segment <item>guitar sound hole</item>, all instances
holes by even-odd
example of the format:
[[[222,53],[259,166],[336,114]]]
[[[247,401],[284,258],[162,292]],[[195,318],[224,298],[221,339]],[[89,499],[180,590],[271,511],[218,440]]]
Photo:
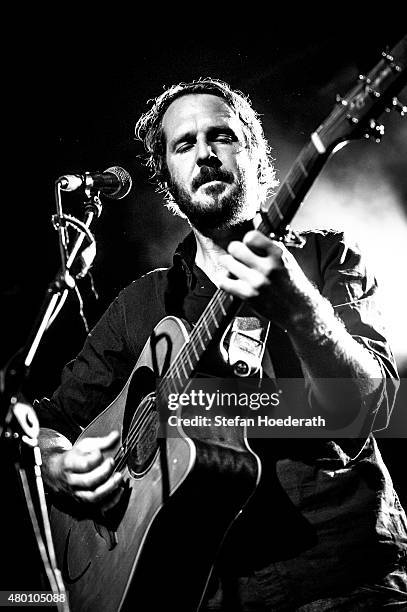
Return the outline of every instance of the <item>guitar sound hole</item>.
[[[131,451],[129,455],[128,467],[135,477],[143,475],[155,458],[158,448],[157,441],[159,426],[159,419],[155,406],[144,408],[142,419],[138,417],[134,419],[131,425],[129,433],[129,441],[131,444]],[[145,403],[151,403],[147,397]],[[143,402],[140,408],[143,408]]]

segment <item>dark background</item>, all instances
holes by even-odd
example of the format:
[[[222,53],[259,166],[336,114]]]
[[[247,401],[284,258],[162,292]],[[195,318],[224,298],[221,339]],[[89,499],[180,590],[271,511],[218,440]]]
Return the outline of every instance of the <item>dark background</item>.
[[[380,58],[381,50],[396,43],[405,34],[396,21],[391,25],[373,23],[362,29],[342,24],[294,33],[289,26],[275,26],[271,36],[254,38],[237,35],[228,39],[210,34],[185,37],[156,34],[150,24],[138,25],[137,34],[115,41],[78,29],[47,36],[44,41],[41,30],[31,32],[13,69],[10,90],[19,118],[11,125],[13,132],[12,154],[14,183],[12,193],[5,198],[2,244],[3,254],[0,367],[26,342],[37,315],[47,287],[59,267],[58,238],[50,223],[55,209],[53,190],[54,180],[62,174],[105,169],[113,164],[125,167],[133,178],[133,190],[123,201],[104,201],[103,215],[94,227],[98,250],[92,273],[99,300],[94,299],[88,278],[79,283],[88,322],[92,326],[115,295],[136,277],[155,267],[169,265],[174,247],[187,232],[185,224],[165,211],[161,197],[156,194],[141,159],[142,147],[134,138],[134,124],[146,107],[146,101],[160,94],[164,86],[206,75],[221,78],[250,96],[256,110],[262,115],[265,131],[273,147],[280,178],[283,178],[309,136],[331,111],[337,93],[345,94],[359,74],[372,68]],[[400,218],[407,217],[407,142],[401,138],[403,121],[394,114],[386,118],[386,134],[381,145],[366,142],[353,144],[335,156],[322,175],[339,191],[358,172],[368,173],[379,167],[400,204]],[[50,394],[58,383],[61,367],[78,352],[86,336],[75,296],[71,297],[45,338],[34,363],[27,389],[29,399]],[[386,439],[379,442],[405,505],[406,493],[400,466],[404,461],[405,439]],[[78,192],[63,196],[64,209],[70,214],[82,217],[82,194]],[[399,284],[394,287],[394,301],[400,300],[406,277],[400,262],[394,263],[400,267]],[[407,374],[407,351],[396,354],[402,377]],[[392,248],[383,235],[386,257]],[[352,216],[352,207],[344,210],[348,223]]]

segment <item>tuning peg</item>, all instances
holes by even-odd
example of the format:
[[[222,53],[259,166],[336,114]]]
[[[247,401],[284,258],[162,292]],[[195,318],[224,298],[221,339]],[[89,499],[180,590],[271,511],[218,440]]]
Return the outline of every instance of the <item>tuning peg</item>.
[[[382,56],[387,62],[391,63],[394,62],[394,57],[387,52],[385,51],[382,52]]]
[[[399,65],[395,63],[394,58],[392,55],[385,51],[382,51],[382,56],[385,60],[389,64],[391,68],[398,72],[402,72],[402,67]]]
[[[336,102],[344,106],[346,106],[348,105],[348,101],[338,94],[336,96]]]
[[[405,116],[407,113],[407,105],[403,105],[398,99],[397,97],[393,97],[392,102],[392,109],[399,113],[401,116]]]
[[[365,137],[368,138],[373,137],[376,143],[380,143],[381,139],[384,134],[384,126],[381,124],[377,124],[375,120],[371,119],[369,123],[369,126],[365,134]]]
[[[368,93],[374,97],[379,98],[381,96],[380,92],[379,92],[371,87],[367,87],[366,89]]]

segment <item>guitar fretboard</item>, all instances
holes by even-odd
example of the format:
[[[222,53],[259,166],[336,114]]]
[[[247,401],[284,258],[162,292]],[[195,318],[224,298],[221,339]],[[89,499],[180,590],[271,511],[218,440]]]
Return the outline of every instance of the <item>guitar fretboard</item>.
[[[165,395],[169,393],[181,393],[190,379],[204,353],[217,332],[225,329],[228,323],[235,314],[240,305],[240,301],[235,298],[219,288],[213,296],[192,331],[189,340],[184,346],[172,363],[160,385],[159,392]]]
[[[257,229],[266,235],[273,233],[277,237],[281,237],[296,213],[312,184],[315,180],[328,155],[328,151],[325,154],[319,153],[311,141],[303,148],[270,204],[266,213],[267,221],[263,220]]]

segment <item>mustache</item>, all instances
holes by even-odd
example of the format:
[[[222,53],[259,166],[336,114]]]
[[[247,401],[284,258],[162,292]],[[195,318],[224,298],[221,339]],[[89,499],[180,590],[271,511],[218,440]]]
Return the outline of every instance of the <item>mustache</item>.
[[[223,169],[204,166],[201,170],[199,174],[193,179],[192,184],[192,189],[196,191],[199,187],[208,182],[217,180],[229,183],[233,183],[234,179],[233,175],[230,171]]]

